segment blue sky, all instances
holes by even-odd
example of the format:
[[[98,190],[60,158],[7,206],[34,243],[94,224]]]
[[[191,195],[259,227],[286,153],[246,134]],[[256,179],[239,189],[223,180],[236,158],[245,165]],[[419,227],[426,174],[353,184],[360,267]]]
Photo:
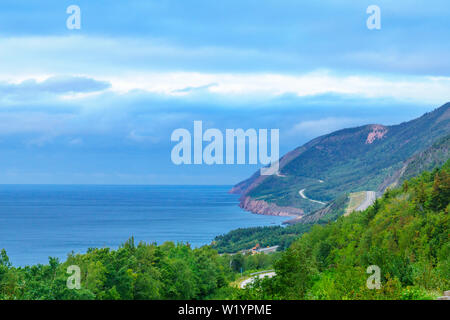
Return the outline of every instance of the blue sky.
[[[0,158],[0,183],[97,183],[120,184],[233,184],[253,173],[259,167],[250,165],[218,166],[176,166],[170,161],[171,132],[178,127],[192,130],[193,120],[202,120],[206,128],[280,128],[280,150],[282,154],[319,135],[343,128],[371,123],[394,124],[411,119],[450,101],[450,7],[446,1],[171,1],[102,1],[45,1],[3,0],[0,5]],[[366,8],[374,3],[381,8],[381,30],[368,30]],[[66,29],[67,7],[74,4],[81,8],[81,30]]]

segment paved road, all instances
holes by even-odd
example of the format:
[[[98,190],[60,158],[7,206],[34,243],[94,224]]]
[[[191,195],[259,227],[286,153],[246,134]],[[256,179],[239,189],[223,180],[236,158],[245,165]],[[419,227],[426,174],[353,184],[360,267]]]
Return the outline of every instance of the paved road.
[[[326,205],[325,204],[327,203],[316,200],[310,199],[304,194],[304,191],[307,189],[303,189],[299,191],[299,195],[303,198],[311,201],[314,202],[322,204]]]
[[[354,210],[357,211],[362,211],[366,209],[375,202],[376,198],[376,193],[373,191],[366,191],[366,199]]]
[[[267,277],[270,278],[276,275],[276,273],[272,271],[270,272],[260,273],[254,276],[244,280],[240,283],[240,287],[241,289],[245,288],[248,284],[252,283],[256,278],[263,278]]]

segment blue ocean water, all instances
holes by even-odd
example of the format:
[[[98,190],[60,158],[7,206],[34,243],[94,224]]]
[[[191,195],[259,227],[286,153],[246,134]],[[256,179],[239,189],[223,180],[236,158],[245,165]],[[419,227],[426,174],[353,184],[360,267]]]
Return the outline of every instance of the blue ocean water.
[[[278,225],[287,218],[256,215],[244,211],[238,207],[238,196],[228,194],[229,186],[161,186],[49,185],[0,185],[0,247],[5,249],[13,265],[20,266],[48,262],[48,257],[58,257],[63,262],[69,252],[84,253],[89,247],[105,247],[116,248],[132,236],[138,241],[163,243],[164,241],[187,242],[196,247],[210,243],[214,237],[240,227]]]

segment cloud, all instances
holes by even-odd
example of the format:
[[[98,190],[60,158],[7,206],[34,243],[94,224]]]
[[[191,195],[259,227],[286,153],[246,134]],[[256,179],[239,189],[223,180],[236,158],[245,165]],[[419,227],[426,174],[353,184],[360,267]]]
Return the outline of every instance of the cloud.
[[[211,88],[218,85],[216,84],[218,83],[210,83],[212,84],[207,84],[202,86],[192,87],[192,86],[180,89],[173,90],[172,93],[176,94],[179,93],[184,94],[193,93],[204,92]]]
[[[423,103],[440,104],[450,100],[450,77],[412,76],[405,77],[380,74],[376,75],[344,74],[322,70],[312,72],[296,74],[256,73],[211,73],[189,72],[139,72],[121,76],[100,76],[101,80],[85,76],[57,76],[47,77],[43,75],[14,82],[0,82],[0,99],[10,104],[23,100],[36,100],[51,101],[51,96],[55,99],[81,99],[89,96],[111,91],[121,95],[127,94],[144,96],[146,93],[166,97],[180,96],[188,100],[196,99],[202,101],[216,100],[231,104],[241,101],[248,103],[260,103],[279,96],[291,94],[300,97],[308,97],[328,95],[332,94],[342,96],[355,96],[363,98],[387,98],[412,103]],[[104,94],[102,98],[108,98]]]
[[[86,93],[106,90],[111,87],[111,83],[104,81],[94,80],[94,79],[85,77],[67,76],[54,76],[56,77],[51,77],[44,81],[40,83],[35,83],[36,90],[57,93]]]
[[[3,77],[29,76],[33,74],[88,74],[96,77],[102,75],[126,75],[130,73],[148,72],[192,72],[215,73],[274,73],[285,74],[310,72],[319,69],[327,69],[342,72],[351,70],[356,73],[382,73],[420,75],[450,76],[450,61],[446,59],[450,51],[450,45],[429,35],[423,35],[423,46],[417,47],[418,39],[410,39],[401,45],[391,40],[400,38],[399,33],[376,38],[360,33],[349,35],[342,41],[335,40],[338,31],[325,34],[306,35],[307,39],[297,42],[303,44],[269,47],[260,44],[248,45],[244,43],[210,42],[204,41],[197,45],[171,41],[167,39],[114,36],[100,37],[96,35],[46,36],[28,36],[0,38],[0,66]],[[448,33],[440,36],[448,39]],[[324,45],[321,41],[335,45]],[[353,39],[353,43],[348,43],[349,39]]]
[[[8,182],[120,182],[133,183],[147,175],[154,175],[156,183],[198,183],[210,174],[229,182],[235,182],[257,170],[238,167],[234,179],[230,180],[232,169],[189,167],[174,168],[170,160],[170,133],[177,128],[191,128],[194,120],[203,120],[205,127],[228,128],[280,128],[281,149],[286,152],[318,135],[342,128],[374,122],[389,124],[409,120],[450,100],[450,42],[442,39],[449,39],[450,9],[446,0],[435,0],[431,6],[426,0],[402,1],[379,0],[382,11],[382,29],[376,32],[368,31],[365,25],[367,2],[325,1],[222,1],[220,5],[210,0],[174,1],[138,1],[77,0],[82,12],[82,30],[67,31],[65,5],[55,5],[53,0],[31,1],[3,0],[0,12],[0,142],[1,148],[0,173],[17,167],[22,174]]]
[[[209,100],[213,94],[217,99],[247,99],[256,102],[287,94],[292,94],[302,97],[315,96],[327,94],[358,96],[368,98],[389,98],[401,101],[439,104],[450,100],[450,77],[411,76],[407,77],[387,75],[343,74],[327,71],[320,70],[313,72],[296,74],[256,73],[236,73],[160,72],[139,73],[127,76],[108,78],[112,85],[112,90],[119,92],[127,92],[138,89],[144,91],[165,95],[181,95],[187,96],[190,94],[198,96],[204,95]]]
[[[97,95],[71,100],[62,100],[47,108],[43,101],[22,101],[13,106],[0,108],[0,145],[3,155],[0,159],[0,167],[2,172],[18,168],[22,173],[15,178],[9,177],[6,181],[12,182],[29,181],[30,177],[26,170],[37,173],[60,172],[60,178],[53,180],[43,177],[35,179],[34,183],[73,183],[78,182],[91,183],[98,180],[88,178],[90,172],[105,172],[110,183],[138,183],[139,179],[132,178],[125,180],[116,176],[116,172],[137,176],[154,174],[160,177],[159,183],[181,183],[180,176],[186,174],[198,175],[198,180],[187,180],[182,183],[197,183],[210,174],[216,175],[220,181],[234,182],[252,173],[258,168],[243,166],[235,168],[214,167],[208,168],[175,167],[170,159],[170,152],[174,145],[170,140],[171,133],[178,128],[193,130],[193,120],[202,120],[205,128],[217,128],[222,131],[228,128],[280,128],[281,153],[285,153],[315,137],[333,130],[369,122],[404,121],[415,117],[432,108],[410,104],[399,104],[391,99],[383,100],[334,95],[300,97],[295,94],[286,94],[263,99],[246,99],[236,98],[231,106],[221,94],[210,94],[206,100],[204,95],[194,97],[153,93],[145,91],[132,91],[122,94],[111,89]],[[71,172],[79,172],[86,176],[79,179],[72,176]],[[235,169],[234,181],[230,180]],[[66,112],[59,112],[58,107]]]
[[[53,94],[57,95],[64,94],[89,93],[101,91],[105,90],[111,87],[111,84],[105,81],[98,81],[88,77],[72,76],[53,76],[42,81],[38,81],[34,79],[28,79],[18,83],[12,83],[4,82],[0,83],[0,93],[4,95],[25,96],[40,94]]]

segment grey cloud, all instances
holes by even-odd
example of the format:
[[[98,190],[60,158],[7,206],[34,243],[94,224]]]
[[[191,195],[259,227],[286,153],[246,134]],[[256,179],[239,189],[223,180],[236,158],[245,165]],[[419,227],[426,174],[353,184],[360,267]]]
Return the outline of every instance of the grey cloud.
[[[99,81],[88,77],[66,76],[55,76],[38,83],[35,79],[29,79],[17,84],[9,83],[0,83],[0,93],[7,95],[27,95],[41,93],[61,94],[76,93],[87,93],[101,91],[105,90],[111,87],[111,83],[104,81]]]
[[[182,89],[174,90],[173,89],[172,93],[185,93],[198,92],[202,92],[210,88],[219,85],[216,83],[211,83],[203,86],[193,87],[187,87]]]

